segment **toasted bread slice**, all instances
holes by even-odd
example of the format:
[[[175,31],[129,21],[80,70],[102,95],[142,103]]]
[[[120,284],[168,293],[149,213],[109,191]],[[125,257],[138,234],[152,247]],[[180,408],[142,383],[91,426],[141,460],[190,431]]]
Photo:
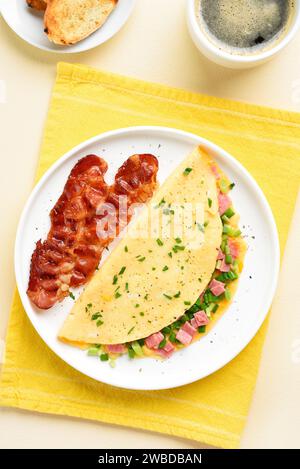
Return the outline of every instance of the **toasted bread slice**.
[[[33,8],[40,11],[45,11],[47,6],[46,1],[42,0],[26,0],[27,3],[29,7]]]
[[[49,39],[56,44],[70,45],[76,43],[85,38],[102,26],[117,4],[118,0],[48,0],[44,20],[45,31]]]

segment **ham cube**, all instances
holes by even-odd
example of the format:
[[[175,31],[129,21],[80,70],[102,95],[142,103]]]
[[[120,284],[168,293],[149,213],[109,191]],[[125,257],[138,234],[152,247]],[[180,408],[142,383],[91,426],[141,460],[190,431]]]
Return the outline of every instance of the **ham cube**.
[[[225,292],[225,285],[224,283],[217,280],[213,279],[209,286],[210,289],[213,294],[213,295],[218,296]]]
[[[163,358],[168,358],[172,355],[173,351],[169,352],[168,352],[163,349],[158,349],[154,352],[159,355]]]
[[[194,319],[196,321],[197,327],[204,326],[202,325],[207,325],[209,323],[209,319],[206,314],[205,311],[200,311],[196,313],[195,312]]]
[[[193,337],[196,332],[197,332],[196,328],[193,327],[190,322],[186,321],[182,327],[183,330]]]
[[[115,344],[113,345],[107,345],[106,347],[108,352],[111,353],[116,353],[120,354],[125,353],[127,349],[126,348],[123,344]]]
[[[229,272],[230,270],[230,264],[226,264],[225,260],[224,258],[221,262],[219,267],[217,268],[222,272]]]
[[[156,333],[155,333],[145,339],[145,343],[147,347],[151,349],[158,346],[164,338],[163,334],[160,332]]]
[[[217,255],[217,260],[222,260],[226,257],[225,256],[221,249],[219,249],[218,256]]]
[[[163,349],[166,353],[170,354],[171,353],[175,350],[175,348],[171,342],[169,340],[164,347]]]
[[[228,247],[229,245],[230,254],[234,260],[235,259],[238,258],[239,252],[239,248],[236,242],[231,239],[228,239]]]
[[[189,345],[190,344],[192,340],[192,336],[185,331],[181,328],[178,332],[176,336],[176,339],[180,341],[181,343],[185,345]]]
[[[220,192],[218,195],[219,211],[220,215],[223,215],[226,211],[232,204],[232,202],[229,196]]]

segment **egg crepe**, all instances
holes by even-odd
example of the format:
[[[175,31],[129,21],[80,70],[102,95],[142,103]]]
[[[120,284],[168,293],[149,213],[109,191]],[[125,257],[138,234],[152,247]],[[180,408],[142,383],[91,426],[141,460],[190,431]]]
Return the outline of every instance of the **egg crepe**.
[[[198,147],[175,169],[156,193],[151,201],[134,222],[129,226],[125,235],[94,276],[72,308],[59,333],[59,339],[76,345],[89,344],[120,344],[146,337],[160,330],[177,320],[199,297],[210,281],[215,268],[222,237],[222,223],[218,209],[218,194],[216,178],[211,168],[212,161],[202,148]]]

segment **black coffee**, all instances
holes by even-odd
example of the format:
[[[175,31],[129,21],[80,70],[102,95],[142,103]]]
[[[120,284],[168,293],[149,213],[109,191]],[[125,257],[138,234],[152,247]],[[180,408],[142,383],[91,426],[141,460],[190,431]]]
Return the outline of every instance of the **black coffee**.
[[[281,38],[285,33],[287,24],[291,18],[294,5],[292,0],[198,0],[197,9],[197,13],[201,27],[209,35],[211,40],[217,43],[220,47],[224,46],[232,52],[237,53],[243,52],[250,53],[272,46],[273,42]]]

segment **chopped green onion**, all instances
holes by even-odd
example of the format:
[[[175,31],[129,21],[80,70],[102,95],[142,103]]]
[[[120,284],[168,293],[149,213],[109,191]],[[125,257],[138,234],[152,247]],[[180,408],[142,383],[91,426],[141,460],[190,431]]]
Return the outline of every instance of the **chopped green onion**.
[[[134,352],[133,348],[129,347],[128,350],[128,354],[129,358],[133,359],[135,356],[135,350]]]
[[[158,346],[159,350],[160,349],[164,348],[167,342],[166,338],[164,336],[164,338],[160,343]]]
[[[99,351],[100,351],[98,347],[93,346],[89,348],[88,351],[88,356],[97,356],[99,355]]]
[[[231,226],[227,224],[224,224],[223,227],[223,233],[228,235],[232,237],[237,237],[241,235],[241,231],[238,229],[236,229]]]
[[[144,354],[142,349],[140,345],[137,341],[133,342],[132,342],[131,346],[136,355],[142,357]]]
[[[169,334],[171,332],[171,328],[168,326],[164,328],[163,327],[162,332],[164,334]]]
[[[100,360],[103,361],[108,361],[109,359],[109,355],[106,353],[100,355]]]
[[[220,190],[221,192],[225,194],[229,191],[229,187],[227,183],[224,179],[222,179],[219,184]]]
[[[235,215],[235,213],[231,207],[227,209],[224,213],[225,216],[226,214],[226,217],[230,218]]]
[[[69,295],[72,300],[75,300],[75,297],[73,293],[71,292],[69,292]]]
[[[226,264],[230,264],[234,261],[233,260],[231,255],[227,255],[226,253],[225,260]]]
[[[206,327],[204,324],[203,326],[199,326],[198,328],[198,332],[201,333],[205,333],[206,329]]]
[[[217,309],[218,311],[219,305],[217,304],[215,304],[212,310],[212,313],[216,313]]]
[[[230,289],[229,291],[226,287],[225,293],[225,297],[228,302],[231,298],[231,294]]]

